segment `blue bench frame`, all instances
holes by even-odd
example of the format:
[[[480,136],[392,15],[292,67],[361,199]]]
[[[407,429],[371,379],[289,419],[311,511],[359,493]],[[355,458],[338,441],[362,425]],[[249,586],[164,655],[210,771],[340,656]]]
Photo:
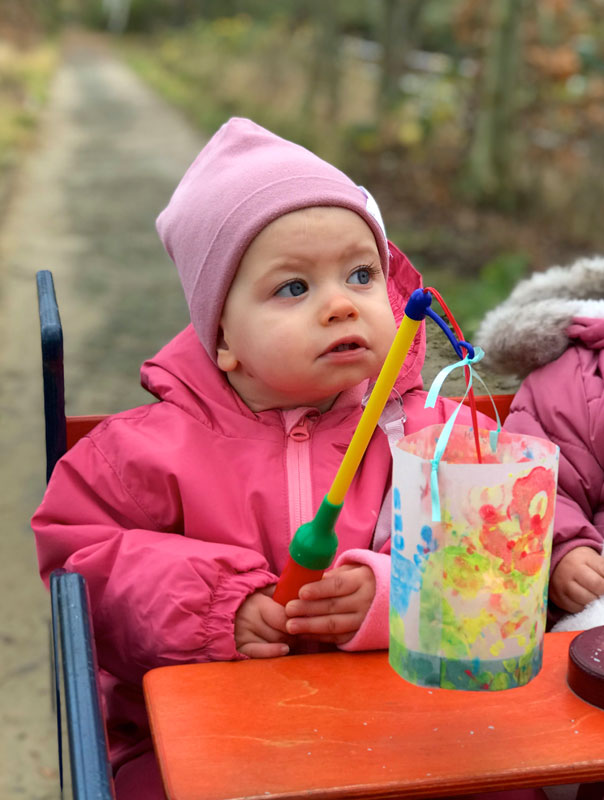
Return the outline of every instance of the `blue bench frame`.
[[[61,797],[70,797],[74,800],[114,800],[115,796],[98,681],[98,670],[89,602],[85,580],[77,573],[55,570],[50,577],[53,671]],[[36,274],[41,338],[46,448],[46,476],[49,481],[56,462],[67,450],[67,423],[65,414],[64,383],[63,335],[52,275],[47,269]],[[69,754],[68,760],[63,756],[66,748]]]
[[[41,340],[45,429],[46,453],[46,477],[48,481],[56,463],[67,450],[64,389],[64,365],[62,328],[52,275],[49,270],[41,270],[36,274]]]
[[[51,574],[50,583],[52,618],[53,671],[56,708],[61,796],[73,797],[77,800],[112,800],[114,793],[100,693],[97,681],[98,669],[85,580],[80,574],[57,570]],[[65,744],[69,752],[69,763],[62,757]]]

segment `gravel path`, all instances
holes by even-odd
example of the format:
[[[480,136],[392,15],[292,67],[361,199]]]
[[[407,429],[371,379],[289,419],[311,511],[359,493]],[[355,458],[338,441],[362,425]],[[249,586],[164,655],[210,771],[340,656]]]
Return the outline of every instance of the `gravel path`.
[[[43,419],[35,272],[42,267],[53,271],[64,328],[67,413],[107,413],[144,402],[149,398],[138,386],[138,368],[143,359],[154,352],[186,323],[187,317],[176,273],[161,247],[154,228],[154,219],[203,141],[178,114],[157,98],[97,39],[78,34],[67,43],[64,61],[58,71],[36,150],[30,154],[20,174],[0,230],[0,334],[1,338],[0,431],[3,533],[0,542],[0,582],[3,612],[0,630],[3,656],[0,673],[2,691],[0,745],[6,761],[0,777],[0,798],[57,798],[56,746],[49,692],[48,641],[48,598],[39,580],[29,519],[44,491]],[[438,333],[426,373],[429,377],[452,358],[443,337]],[[447,386],[448,394],[459,392],[461,377]],[[515,384],[496,384],[492,390],[511,390]]]
[[[3,612],[0,630],[3,657],[0,669],[1,702],[0,749],[5,758],[0,780],[0,798],[57,798],[56,746],[49,692],[48,641],[48,597],[39,579],[29,519],[44,491],[43,416],[35,272],[42,267],[53,271],[65,335],[67,413],[106,413],[144,402],[148,396],[138,385],[138,365],[187,323],[186,311],[178,278],[155,233],[154,221],[183,172],[204,142],[175,112],[159,100],[96,40],[78,36],[67,44],[64,62],[57,74],[37,148],[26,161],[0,229],[0,322],[1,348],[0,423],[2,536],[0,540],[0,582]]]

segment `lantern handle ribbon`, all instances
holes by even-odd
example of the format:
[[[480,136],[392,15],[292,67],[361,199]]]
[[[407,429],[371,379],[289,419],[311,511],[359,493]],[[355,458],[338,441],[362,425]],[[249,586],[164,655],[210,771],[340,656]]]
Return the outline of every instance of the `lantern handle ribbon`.
[[[431,461],[431,486],[432,520],[436,522],[441,522],[441,511],[438,478],[438,470],[445,451],[458,414],[471,389],[474,376],[480,381],[492,402],[496,417],[497,429],[489,432],[489,442],[492,452],[496,452],[498,440],[501,429],[501,423],[498,411],[492,396],[486,384],[480,375],[474,372],[472,366],[484,358],[484,351],[479,347],[473,348],[469,345],[467,354],[459,361],[443,368],[434,379],[425,401],[425,408],[434,408],[443,384],[451,372],[457,368],[469,367],[469,378],[464,396],[445,424],[437,441],[434,455]],[[459,344],[467,347],[467,343],[459,341]]]

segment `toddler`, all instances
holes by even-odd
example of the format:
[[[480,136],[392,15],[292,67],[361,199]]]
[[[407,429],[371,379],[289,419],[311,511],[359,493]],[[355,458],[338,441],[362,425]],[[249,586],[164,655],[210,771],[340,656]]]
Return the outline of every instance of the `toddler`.
[[[561,447],[549,594],[548,614],[550,626],[565,614],[576,614],[589,605],[591,610],[579,619],[557,623],[557,628],[580,629],[604,622],[604,563],[602,552],[604,532],[604,258],[585,258],[578,261],[569,268],[553,267],[520,283],[505,302],[486,316],[476,339],[485,349],[487,364],[498,370],[524,378],[504,425],[507,430],[549,438]]]
[[[66,454],[57,465],[33,522],[43,580],[58,566],[83,574],[89,587],[117,798],[159,798],[164,796],[153,757],[141,688],[142,677],[150,668],[183,663],[273,657],[330,646],[350,650],[387,648],[388,640],[391,457],[386,434],[376,429],[336,524],[340,547],[334,565],[320,581],[307,584],[285,608],[272,601],[273,588],[288,558],[288,544],[300,524],[311,519],[330,486],[361,415],[363,397],[380,370],[411,292],[421,285],[419,275],[402,253],[387,241],[375,201],[344,174],[305,149],[276,136],[248,120],[232,119],[213,136],[184,176],[156,224],[162,241],[178,269],[193,322],[142,367],[142,384],[158,401],[108,418]],[[434,410],[425,410],[420,375],[425,348],[422,326],[402,369],[388,413],[389,422],[408,432],[447,420],[455,404],[441,399]],[[470,422],[464,408],[459,421]]]

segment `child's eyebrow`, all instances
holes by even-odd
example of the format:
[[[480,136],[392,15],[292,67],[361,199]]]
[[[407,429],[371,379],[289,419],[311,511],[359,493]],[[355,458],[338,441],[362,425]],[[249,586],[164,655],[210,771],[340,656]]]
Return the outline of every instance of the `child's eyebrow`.
[[[376,255],[379,259],[379,253],[376,246],[372,246],[368,244],[351,244],[343,249],[342,254],[343,257],[348,257],[357,256],[363,258],[375,257]]]
[[[268,265],[264,271],[253,279],[252,285],[259,290],[263,290],[268,285],[277,283],[282,280],[289,278],[293,278],[304,269],[308,267],[308,263],[297,261],[293,261],[283,262],[282,261]]]
[[[314,263],[314,259],[303,254],[297,255],[285,254],[276,257],[267,263],[264,275],[269,276],[280,272],[284,272],[311,267]]]
[[[345,260],[350,258],[369,259],[379,258],[379,253],[377,246],[373,246],[368,243],[351,243],[337,249],[334,246],[334,253],[337,258],[341,260]],[[274,263],[270,265],[269,270],[277,270],[281,268],[287,268],[314,264],[314,258],[301,253],[300,255],[285,255],[276,259]]]
[[[276,257],[267,264],[266,268],[256,282],[260,283],[267,280],[276,279],[283,273],[294,273],[298,270],[312,268],[315,264],[315,258],[301,254],[285,254]],[[379,253],[376,246],[372,247],[369,243],[362,243],[354,242],[339,248],[334,248],[334,258],[338,261],[344,262],[353,259],[363,264],[372,263],[379,259]]]

